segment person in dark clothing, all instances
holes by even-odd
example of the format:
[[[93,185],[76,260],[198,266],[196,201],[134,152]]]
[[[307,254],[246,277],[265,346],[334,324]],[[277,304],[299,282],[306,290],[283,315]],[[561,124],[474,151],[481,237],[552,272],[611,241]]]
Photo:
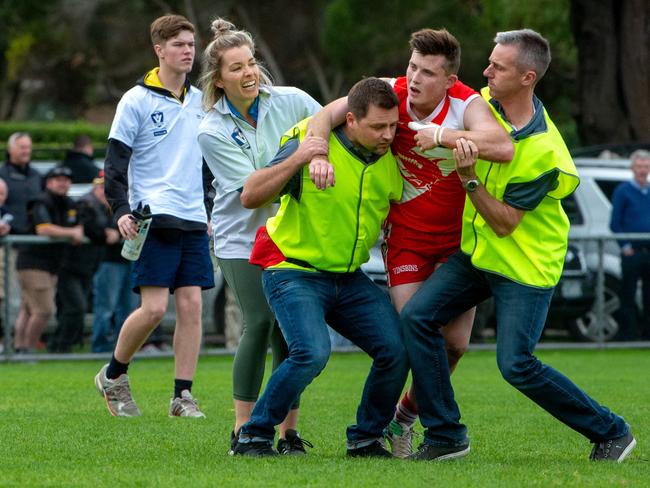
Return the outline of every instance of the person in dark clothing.
[[[8,195],[8,188],[6,182],[0,178],[0,237],[7,235],[11,229],[11,221],[13,220],[13,216],[5,209],[4,205]],[[4,276],[5,270],[4,251],[4,247],[0,247],[0,284],[0,305],[1,307],[5,298]],[[0,352],[4,347],[4,323],[0,322],[0,337],[2,337],[0,344]]]
[[[30,232],[27,216],[27,202],[39,194],[42,190],[42,179],[41,174],[30,166],[32,151],[32,140],[30,134],[23,132],[15,132],[8,139],[6,161],[4,165],[0,166],[0,176],[6,184],[8,194],[3,207],[11,220],[11,226],[10,233],[15,234],[25,234]],[[9,266],[8,270],[10,281],[8,290],[5,290],[7,299],[14,312],[18,305],[9,290],[15,290],[19,288],[15,272],[9,272],[15,269],[17,250],[12,249],[9,255]]]
[[[26,246],[19,251],[16,266],[21,292],[21,304],[15,326],[15,352],[28,352],[34,349],[54,309],[54,297],[58,274],[66,248],[66,243]],[[28,218],[34,233],[44,236],[68,238],[74,244],[80,244],[83,238],[83,227],[77,223],[77,213],[75,203],[67,195],[71,182],[71,171],[67,168],[55,167],[46,174],[45,191],[29,202],[27,206]]]
[[[91,183],[94,179],[98,177],[99,169],[95,164],[93,158],[93,147],[92,140],[86,135],[80,135],[75,138],[73,145],[73,149],[67,151],[64,159],[60,165],[69,168],[72,172],[72,183]]]
[[[4,207],[13,217],[11,234],[29,234],[32,230],[27,218],[27,202],[42,192],[42,175],[30,165],[32,150],[32,140],[30,134],[23,132],[16,132],[9,137],[7,144],[7,158],[5,163],[0,169],[0,177],[6,182],[9,194]]]
[[[11,229],[11,224],[13,220],[13,215],[9,213],[5,206],[6,201],[8,196],[8,187],[5,181],[0,177],[0,237],[4,236],[10,233]]]
[[[103,176],[95,178],[92,190],[77,200],[77,222],[83,226],[85,236],[90,240],[90,244],[70,247],[65,255],[58,277],[57,293],[56,297],[58,325],[48,344],[49,352],[64,353],[70,352],[74,344],[82,344],[84,320],[88,308],[94,275],[103,257],[106,245],[119,242],[119,233],[110,227],[112,218],[107,210],[108,203],[104,197]]]
[[[637,340],[641,332],[643,339],[650,339],[650,242],[644,240],[620,241],[621,253],[622,283],[620,293],[621,308],[623,312],[617,339],[626,341]],[[615,233],[650,233],[650,197],[648,177],[650,173],[650,152],[643,150],[637,150],[630,157],[633,180],[619,184],[613,194],[610,228]],[[638,324],[636,300],[638,281],[642,282],[642,321]]]

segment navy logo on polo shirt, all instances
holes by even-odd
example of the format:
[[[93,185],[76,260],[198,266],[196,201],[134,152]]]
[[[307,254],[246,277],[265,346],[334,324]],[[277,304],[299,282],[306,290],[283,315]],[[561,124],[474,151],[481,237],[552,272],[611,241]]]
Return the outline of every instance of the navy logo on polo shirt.
[[[163,112],[159,111],[151,113],[151,118],[153,123],[156,128],[153,133],[154,136],[159,136],[167,134],[167,130],[163,128],[164,124],[164,117]]]
[[[158,111],[151,113],[151,118],[155,126],[159,128],[163,126],[164,120],[164,116],[162,112]]]
[[[250,149],[250,145],[245,136],[239,127],[235,127],[235,128],[232,133],[231,136],[238,145],[243,149]]]

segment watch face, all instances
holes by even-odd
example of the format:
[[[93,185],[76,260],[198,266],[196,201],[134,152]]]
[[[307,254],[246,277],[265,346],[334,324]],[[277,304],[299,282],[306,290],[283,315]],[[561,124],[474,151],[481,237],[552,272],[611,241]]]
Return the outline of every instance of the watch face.
[[[466,190],[471,192],[475,190],[478,186],[479,182],[476,180],[470,180],[466,183],[465,188]]]

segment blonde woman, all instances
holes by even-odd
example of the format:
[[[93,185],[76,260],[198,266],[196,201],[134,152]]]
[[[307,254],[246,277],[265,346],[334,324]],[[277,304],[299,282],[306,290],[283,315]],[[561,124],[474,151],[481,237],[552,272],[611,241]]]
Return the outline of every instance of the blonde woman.
[[[198,140],[204,157],[213,174],[216,194],[212,217],[215,254],[228,285],[234,292],[243,315],[243,332],[233,363],[233,392],[235,412],[235,423],[231,438],[231,455],[235,448],[240,427],[248,421],[259,394],[263,377],[267,350],[270,342],[273,355],[273,369],[287,357],[287,347],[262,291],[260,268],[248,262],[257,230],[277,211],[277,205],[270,205],[254,210],[245,209],[240,203],[240,193],[246,179],[252,172],[265,166],[276,154],[282,134],[295,124],[319,110],[321,106],[306,93],[294,87],[273,87],[269,76],[255,59],[255,45],[251,35],[223,19],[218,18],[212,22],[213,39],[204,52],[202,76],[200,82],[206,116],[200,125]],[[297,435],[298,407],[297,403],[280,427],[278,450],[281,454],[304,454],[306,442]]]

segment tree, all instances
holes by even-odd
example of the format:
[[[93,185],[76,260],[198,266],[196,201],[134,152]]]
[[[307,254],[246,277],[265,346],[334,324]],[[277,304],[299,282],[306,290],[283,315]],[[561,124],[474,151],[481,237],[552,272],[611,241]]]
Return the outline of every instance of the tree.
[[[539,31],[550,41],[553,53],[553,62],[544,79],[537,88],[537,93],[549,110],[569,145],[578,144],[573,116],[574,106],[576,52],[569,24],[569,0],[538,0],[534,2],[514,2],[510,0],[408,0],[334,0],[327,3],[323,35],[323,49],[332,62],[345,76],[341,89],[345,91],[362,76],[398,76],[404,73],[409,54],[408,41],[410,32],[426,27],[437,29],[444,27],[457,37],[462,47],[462,61],[459,76],[467,84],[477,89],[485,85],[484,72],[496,32],[527,27]]]
[[[587,144],[650,141],[650,5],[647,0],[627,0],[619,2],[614,0],[571,0],[571,23],[578,50],[579,67],[578,78],[578,100],[579,106],[578,123],[583,142]]]

